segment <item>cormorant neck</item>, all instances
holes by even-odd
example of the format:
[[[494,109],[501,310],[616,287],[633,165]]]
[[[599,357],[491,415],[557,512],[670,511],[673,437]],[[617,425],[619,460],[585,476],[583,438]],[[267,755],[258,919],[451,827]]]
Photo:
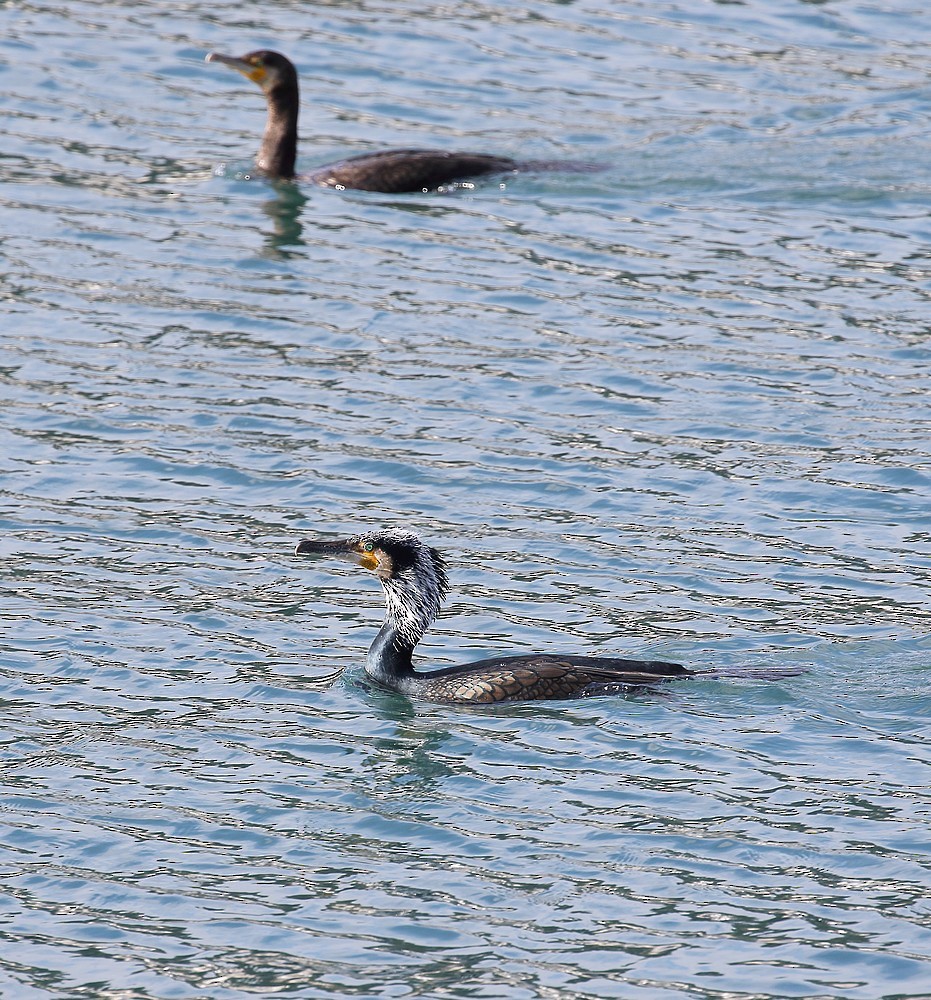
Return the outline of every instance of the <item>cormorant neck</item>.
[[[403,692],[407,689],[409,680],[415,677],[412,661],[412,654],[414,646],[406,636],[402,636],[393,622],[389,619],[384,622],[369,650],[365,662],[365,672],[378,683],[388,688]]]
[[[294,178],[297,147],[297,127],[299,108],[299,97],[296,87],[280,86],[268,92],[267,97],[268,114],[261,146],[256,159],[256,168],[270,178],[289,180]]]
[[[379,575],[386,601],[386,618],[366,657],[365,668],[368,675],[387,688],[414,696],[424,679],[414,671],[411,654],[437,615],[447,585],[441,558],[434,550],[423,548],[417,550],[416,559],[405,565],[402,558],[397,566],[391,557],[386,558],[387,566]]]

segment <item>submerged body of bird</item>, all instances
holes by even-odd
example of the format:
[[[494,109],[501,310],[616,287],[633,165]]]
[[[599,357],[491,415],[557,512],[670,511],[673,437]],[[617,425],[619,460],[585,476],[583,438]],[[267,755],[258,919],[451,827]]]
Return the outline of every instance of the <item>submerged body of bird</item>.
[[[511,158],[482,153],[415,149],[391,149],[349,157],[334,164],[315,169],[301,179],[325,187],[393,193],[428,191],[453,183],[488,174],[512,172],[521,168],[521,164]],[[238,71],[260,86],[266,97],[268,113],[262,141],[256,159],[256,169],[269,179],[290,180],[295,179],[300,104],[298,74],[292,62],[280,53],[268,50],[260,50],[238,57],[212,52],[206,56],[206,61],[224,64]]]
[[[297,555],[328,555],[349,560],[375,573],[384,589],[387,617],[365,657],[365,673],[377,683],[413,698],[450,704],[482,704],[536,700],[553,700],[623,693],[678,679],[732,676],[778,679],[799,674],[801,670],[774,668],[695,671],[673,662],[579,655],[536,654],[493,657],[459,666],[429,671],[414,670],[412,652],[436,617],[449,589],[444,560],[439,552],[409,531],[382,530],[335,541],[308,539],[297,544]]]

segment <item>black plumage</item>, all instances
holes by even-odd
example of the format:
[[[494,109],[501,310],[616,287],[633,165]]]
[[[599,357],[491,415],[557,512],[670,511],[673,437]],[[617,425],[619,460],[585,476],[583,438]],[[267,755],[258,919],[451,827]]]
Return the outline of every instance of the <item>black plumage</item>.
[[[480,153],[415,149],[392,149],[349,157],[331,165],[314,169],[305,178],[312,183],[333,188],[396,193],[430,190],[485,174],[511,172],[521,166],[511,158]],[[237,70],[261,87],[266,97],[268,112],[263,138],[256,159],[256,170],[272,179],[291,180],[295,178],[300,102],[298,77],[294,65],[282,54],[268,50],[258,50],[237,58],[212,52],[205,58],[210,62],[219,62]]]
[[[410,531],[382,530],[335,541],[310,539],[299,542],[296,554],[337,556],[351,561],[375,573],[384,588],[387,616],[364,661],[366,673],[381,685],[417,699],[443,703],[480,704],[534,700],[552,700],[621,693],[646,688],[677,679],[731,675],[777,679],[801,672],[793,669],[693,671],[679,664],[663,661],[577,655],[535,654],[493,657],[459,666],[429,671],[414,670],[412,652],[438,613],[449,588],[443,556]]]

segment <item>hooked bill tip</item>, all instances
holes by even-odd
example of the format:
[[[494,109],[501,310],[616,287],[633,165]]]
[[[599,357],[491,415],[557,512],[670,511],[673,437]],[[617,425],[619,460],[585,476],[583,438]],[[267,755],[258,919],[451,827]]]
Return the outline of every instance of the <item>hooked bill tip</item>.
[[[295,549],[295,554],[342,554],[348,551],[347,546],[345,541],[338,540],[318,539],[311,538],[299,541]]]
[[[220,63],[244,71],[250,67],[243,60],[238,57],[231,56],[215,51],[209,51],[205,57],[205,62],[212,63]]]
[[[317,555],[326,556],[364,565],[368,568],[375,568],[363,562],[358,546],[354,544],[352,539],[331,539],[309,538],[300,541],[295,548],[295,555]]]

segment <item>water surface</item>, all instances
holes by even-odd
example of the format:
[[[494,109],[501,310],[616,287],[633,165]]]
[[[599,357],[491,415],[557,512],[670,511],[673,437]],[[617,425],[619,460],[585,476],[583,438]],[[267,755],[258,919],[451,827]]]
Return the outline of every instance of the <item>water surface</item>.
[[[164,5],[120,2],[6,7],[0,65],[4,94],[0,511],[6,577],[0,659],[3,730],[1,994],[19,998],[453,997],[830,998],[924,997],[931,981],[929,890],[929,421],[928,18],[909,4],[536,4]],[[382,615],[378,583],[347,568],[292,557],[300,536],[409,525],[446,552],[454,597],[422,648],[424,662],[446,665],[497,652],[574,650],[677,659],[695,667],[798,665],[809,673],[780,683],[709,680],[671,686],[661,695],[476,710],[415,704],[364,685],[358,667]],[[300,167],[387,145],[430,145],[599,163],[600,172],[514,176],[441,195],[346,194],[244,179],[264,116],[259,91],[202,56],[264,46],[286,50],[300,67],[305,100]]]

